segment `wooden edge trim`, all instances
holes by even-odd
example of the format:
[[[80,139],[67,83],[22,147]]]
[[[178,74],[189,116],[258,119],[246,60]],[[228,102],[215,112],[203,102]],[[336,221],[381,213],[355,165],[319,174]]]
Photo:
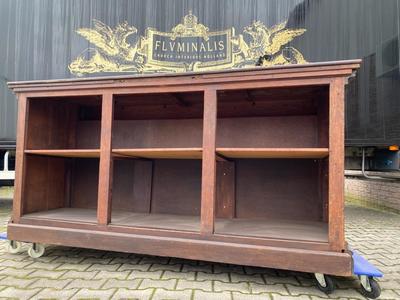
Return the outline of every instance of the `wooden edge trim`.
[[[15,188],[14,193],[13,206],[12,219],[17,222],[19,221],[22,215],[23,211],[24,177],[25,179],[25,157],[26,139],[27,125],[29,110],[29,105],[27,97],[24,95],[18,95],[18,117],[17,121],[16,144],[16,149],[15,176],[15,182],[14,180]]]
[[[241,245],[235,243],[165,237],[159,237],[99,231],[93,231],[78,229],[63,229],[51,227],[24,225],[18,224],[10,224],[8,230],[9,239],[27,242],[34,242],[67,246],[126,252],[162,256],[177,256],[187,259],[201,260],[263,267],[283,269],[305,272],[330,274],[341,276],[352,276],[352,258],[350,253],[338,253],[334,252],[274,247],[254,245]]]
[[[101,130],[100,153],[99,173],[98,196],[97,217],[99,225],[106,225],[111,222],[111,193],[112,183],[113,163],[113,159],[111,151],[112,147],[112,136],[113,114],[114,101],[112,93],[104,93],[102,99],[102,107]]]

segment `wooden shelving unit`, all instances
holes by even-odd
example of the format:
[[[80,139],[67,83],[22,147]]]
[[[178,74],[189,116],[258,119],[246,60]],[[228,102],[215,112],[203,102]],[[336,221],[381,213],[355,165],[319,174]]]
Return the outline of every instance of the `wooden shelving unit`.
[[[345,244],[343,208],[344,129],[344,80],[359,67],[360,60],[328,63],[194,74],[158,75],[111,80],[93,79],[46,82],[9,83],[18,98],[18,121],[15,192],[12,220],[8,227],[8,238],[22,241],[186,258],[339,275],[352,275],[351,255]]]

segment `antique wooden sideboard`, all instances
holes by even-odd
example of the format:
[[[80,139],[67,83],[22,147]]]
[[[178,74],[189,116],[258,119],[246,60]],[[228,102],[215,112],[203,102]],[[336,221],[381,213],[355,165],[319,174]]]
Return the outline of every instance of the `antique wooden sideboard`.
[[[352,259],[346,245],[344,233],[344,90],[346,81],[360,65],[360,60],[343,61],[216,72],[113,77],[8,83],[18,97],[18,114],[15,193],[12,218],[8,226],[8,236],[10,240],[166,256],[339,275],[352,275]]]

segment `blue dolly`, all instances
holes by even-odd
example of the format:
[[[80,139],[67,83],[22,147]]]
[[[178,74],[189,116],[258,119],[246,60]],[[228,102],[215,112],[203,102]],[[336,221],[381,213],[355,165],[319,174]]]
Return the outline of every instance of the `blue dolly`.
[[[368,298],[375,299],[379,297],[381,293],[380,287],[378,283],[374,278],[383,277],[383,273],[355,251],[351,250],[352,254],[353,264],[353,274],[359,278],[361,286],[360,293]],[[318,289],[327,294],[331,293],[335,290],[335,285],[333,279],[328,275],[318,273],[314,273]]]
[[[381,272],[364,258],[356,252],[352,250],[353,266],[353,274],[358,276],[361,284],[361,288],[360,292],[365,296],[372,299],[376,299],[380,296],[381,290],[377,281],[375,281],[374,277],[382,277],[383,273]],[[324,293],[328,294],[334,291],[335,285],[333,279],[329,275],[318,273],[314,273],[317,283],[317,287]],[[10,241],[9,250],[10,252],[15,253],[19,251],[20,247],[20,242]],[[7,233],[0,233],[0,240],[7,240]]]

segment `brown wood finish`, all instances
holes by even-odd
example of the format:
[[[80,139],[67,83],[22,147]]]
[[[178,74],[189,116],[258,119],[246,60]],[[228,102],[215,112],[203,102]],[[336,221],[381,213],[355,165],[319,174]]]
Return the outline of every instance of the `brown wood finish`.
[[[36,242],[86,248],[99,249],[103,250],[112,249],[119,251],[131,253],[139,253],[153,255],[179,257],[189,259],[198,259],[208,261],[216,261],[224,263],[239,263],[245,265],[294,270],[304,272],[318,272],[328,274],[346,276],[352,275],[351,255],[347,253],[274,247],[255,245],[238,244],[226,242],[217,242],[206,240],[185,239],[173,237],[155,237],[151,235],[139,235],[91,230],[62,228],[39,226],[11,224],[8,230],[10,239],[19,239],[28,242]],[[82,240],[82,236],[88,237]]]
[[[7,229],[10,239],[43,243],[179,257],[337,275],[351,275],[352,260],[344,238],[343,193],[344,86],[346,77],[359,67],[360,60],[218,72],[52,81],[9,83],[19,99],[17,139],[15,196],[12,221]]]
[[[151,207],[152,188],[153,184],[152,180],[153,178],[153,161],[136,159],[114,159],[113,168],[112,207],[112,212],[115,210],[122,210],[130,212],[150,213]],[[114,216],[112,213],[112,223]]]
[[[113,149],[112,152],[115,156],[123,156],[140,158],[157,159],[202,159],[202,148],[151,148],[149,149]]]
[[[39,150],[24,150],[25,154],[35,155],[52,156],[58,157],[85,158],[99,158],[100,156],[100,150],[98,149],[67,149],[63,150],[53,149],[43,149]]]
[[[28,114],[28,102],[27,97],[23,95],[18,95],[18,109],[17,132],[17,136],[16,134],[17,141],[15,159],[16,157],[15,168],[14,193],[13,207],[13,211],[12,218],[13,222],[19,222],[21,215],[22,217],[23,207],[24,181],[25,179],[25,155],[24,150],[26,146],[26,132],[27,130],[26,125]]]
[[[344,220],[344,82],[345,78],[334,78],[330,86],[329,101],[329,173],[328,191],[329,231],[329,243],[332,251],[345,251]]]
[[[217,153],[218,153],[225,157],[230,158],[323,158],[328,156],[328,148],[216,148]]]
[[[216,218],[227,218],[231,219],[236,216],[235,197],[235,163],[231,161],[219,161],[217,164],[216,187]]]
[[[114,102],[112,93],[104,93],[102,100],[102,110],[101,133],[100,163],[99,172],[98,199],[98,209],[97,214],[99,225],[106,225],[111,222],[111,197],[113,161],[111,150],[112,146],[112,134],[113,112]]]
[[[203,149],[202,172],[201,206],[201,225],[200,232],[205,235],[210,235],[214,233],[215,210],[216,204],[216,189],[215,185],[216,179],[216,152],[215,154],[216,138],[217,112],[217,91],[212,89],[207,89],[204,93],[204,113],[203,136]]]

